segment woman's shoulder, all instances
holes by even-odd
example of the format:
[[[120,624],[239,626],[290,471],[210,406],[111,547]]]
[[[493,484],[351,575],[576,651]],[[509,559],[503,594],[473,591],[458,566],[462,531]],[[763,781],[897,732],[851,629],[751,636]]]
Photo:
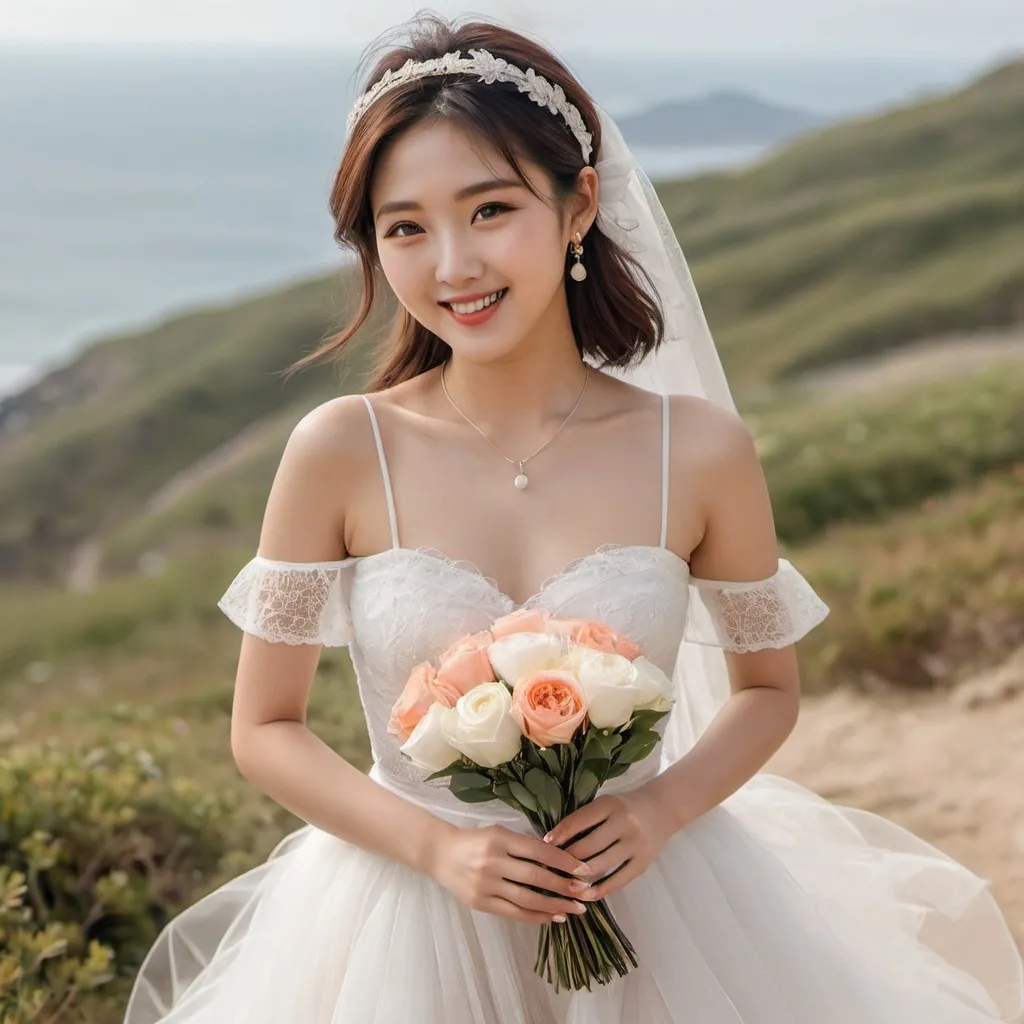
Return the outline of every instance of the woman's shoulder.
[[[349,463],[356,465],[364,460],[374,449],[372,428],[365,402],[360,394],[346,394],[328,400],[307,411],[293,427],[287,441],[283,458],[315,466],[329,464],[337,470]]]
[[[755,447],[750,430],[738,413],[702,397],[687,395],[672,395],[670,399],[670,434],[671,450],[688,465],[695,461],[719,465],[749,458]]]
[[[353,393],[340,395],[325,401],[306,412],[291,430],[282,458],[282,465],[291,467],[299,477],[319,481],[321,485],[332,483],[342,490],[350,489],[369,473],[375,475],[379,472],[374,423],[386,436],[389,406],[407,406],[409,398],[407,393],[411,380],[393,387],[369,394]]]
[[[409,380],[385,389],[367,394],[355,393],[336,396],[309,410],[293,428],[289,443],[311,455],[329,458],[354,458],[360,462],[368,455],[376,457],[373,424],[374,419],[381,423],[390,407],[408,408],[415,399],[416,380]]]

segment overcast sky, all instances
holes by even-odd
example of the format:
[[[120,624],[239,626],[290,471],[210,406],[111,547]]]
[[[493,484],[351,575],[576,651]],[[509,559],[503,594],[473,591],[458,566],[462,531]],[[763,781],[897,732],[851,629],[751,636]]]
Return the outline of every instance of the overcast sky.
[[[446,16],[470,11],[494,17],[543,37],[562,50],[649,50],[722,53],[768,53],[941,54],[974,59],[1024,51],[1024,0],[773,0],[769,4],[759,0],[478,0],[470,7],[439,0],[430,6]],[[0,43],[108,43],[328,46],[359,50],[380,31],[408,17],[424,4],[410,0],[0,0]]]

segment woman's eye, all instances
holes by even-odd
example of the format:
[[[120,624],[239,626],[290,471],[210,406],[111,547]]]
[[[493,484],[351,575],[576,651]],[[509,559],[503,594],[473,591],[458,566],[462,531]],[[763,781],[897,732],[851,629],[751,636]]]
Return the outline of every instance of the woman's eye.
[[[409,234],[420,230],[417,225],[407,222],[403,222],[396,225],[388,231],[385,237],[409,237]],[[407,233],[404,229],[412,229]]]
[[[482,219],[487,220],[493,219],[499,214],[513,208],[501,203],[490,203],[482,206],[477,210],[477,215],[484,215],[486,211],[490,211],[490,215],[483,216]]]

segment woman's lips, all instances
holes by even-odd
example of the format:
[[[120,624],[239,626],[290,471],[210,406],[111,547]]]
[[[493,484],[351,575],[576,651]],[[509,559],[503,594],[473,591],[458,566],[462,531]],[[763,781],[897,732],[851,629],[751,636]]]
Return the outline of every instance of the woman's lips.
[[[440,303],[458,324],[468,326],[473,326],[482,324],[490,320],[508,293],[508,289],[504,289],[500,298],[482,309],[468,314],[456,313],[448,303]]]

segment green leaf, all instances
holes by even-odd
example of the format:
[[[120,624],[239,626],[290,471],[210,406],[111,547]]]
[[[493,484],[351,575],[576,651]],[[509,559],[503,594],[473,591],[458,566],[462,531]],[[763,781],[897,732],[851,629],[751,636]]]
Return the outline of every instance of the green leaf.
[[[510,783],[503,781],[494,783],[494,794],[498,799],[517,810],[519,810],[519,804],[515,799],[512,792]]]
[[[445,768],[428,775],[425,781],[431,781],[451,776],[457,772],[465,771],[465,766],[460,758]]]
[[[621,763],[632,764],[644,759],[656,748],[661,738],[656,732],[645,730],[633,734],[623,745],[617,756],[617,761]]]
[[[577,776],[574,785],[574,797],[577,805],[581,806],[591,800],[597,791],[600,780],[597,774],[588,767],[583,767]]]
[[[468,789],[457,791],[453,789],[452,792],[460,801],[468,803],[480,803],[489,801],[495,799],[494,795],[490,790],[474,789]]]
[[[560,819],[562,814],[562,793],[558,782],[542,769],[532,769],[527,772],[525,779],[526,785],[530,792],[535,796],[542,811],[554,820]]]
[[[522,746],[522,752],[523,760],[529,765],[533,767],[541,767],[544,765],[543,754],[535,744],[524,737],[524,742]]]
[[[645,730],[651,730],[655,724],[669,713],[668,711],[659,711],[650,709],[634,711],[630,724],[625,731],[629,735],[636,729]]]
[[[515,780],[511,780],[508,784],[513,797],[522,807],[534,812],[539,812],[539,807],[537,801],[527,788]]]
[[[612,755],[623,742],[622,736],[615,731],[594,730],[593,748],[597,751],[604,757],[611,757]]]
[[[461,771],[452,776],[450,787],[453,793],[460,795],[462,791],[473,790],[481,790],[492,791],[492,780],[487,776],[477,772]]]
[[[624,774],[631,767],[630,763],[621,761],[611,765],[605,777],[606,780],[618,777]]]
[[[563,771],[563,766],[561,762],[559,750],[549,747],[539,751],[543,764],[551,773],[555,778],[560,778]],[[559,747],[568,746],[560,743]]]

